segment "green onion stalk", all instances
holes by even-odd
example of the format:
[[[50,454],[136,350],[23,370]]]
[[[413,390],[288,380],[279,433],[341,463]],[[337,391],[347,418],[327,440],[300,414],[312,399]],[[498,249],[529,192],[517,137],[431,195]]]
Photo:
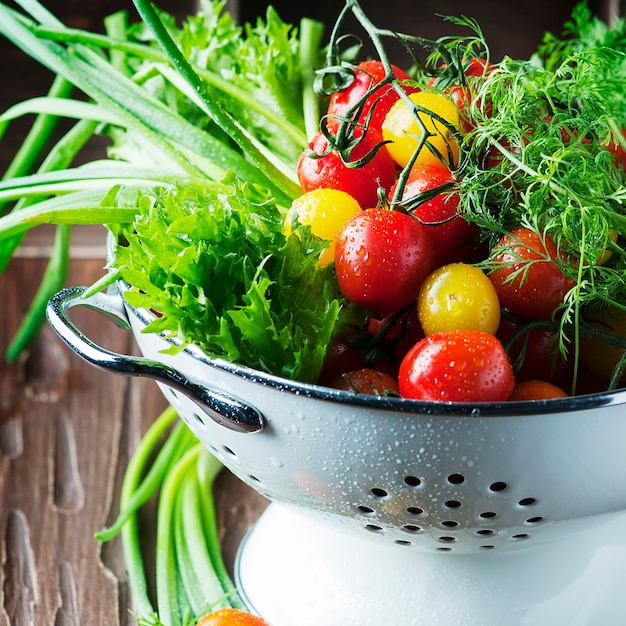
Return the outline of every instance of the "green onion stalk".
[[[202,446],[170,406],[154,422],[145,434],[131,458],[124,476],[120,497],[119,514],[110,526],[94,534],[98,541],[109,542],[120,534],[135,615],[139,624],[189,626],[207,613],[224,608],[244,608],[222,558],[213,492],[214,482],[222,469],[221,463]],[[153,497],[157,499],[156,534],[152,558],[147,555],[140,539],[140,513]],[[155,563],[155,571],[149,571],[146,562]]]
[[[322,24],[304,18],[299,30],[284,23],[272,8],[256,25],[237,25],[219,0],[207,0],[178,27],[171,17],[144,0],[133,3],[142,21],[135,23],[124,10],[105,18],[105,35],[67,27],[53,13],[36,0],[17,0],[18,10],[0,2],[0,33],[55,76],[48,94],[18,103],[0,115],[0,140],[13,120],[35,114],[31,129],[0,181],[0,271],[4,271],[29,230],[41,224],[54,224],[58,228],[49,263],[31,307],[5,356],[12,362],[27,348],[45,319],[44,311],[48,298],[64,284],[68,269],[72,225],[99,224],[113,230],[132,222],[138,208],[107,205],[112,197],[131,199],[137,192],[181,185],[200,190],[232,173],[248,183],[266,188],[285,211],[300,192],[296,174],[296,162],[319,115],[318,97],[311,87],[311,74],[321,61]],[[111,139],[105,155],[79,164],[93,137],[101,135]],[[73,121],[71,130],[54,144],[59,120]]]

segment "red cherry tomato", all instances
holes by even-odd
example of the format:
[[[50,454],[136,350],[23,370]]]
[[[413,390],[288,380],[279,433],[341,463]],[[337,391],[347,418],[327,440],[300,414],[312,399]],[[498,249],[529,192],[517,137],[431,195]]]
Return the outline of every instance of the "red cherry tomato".
[[[507,156],[496,147],[491,147],[484,156],[483,163],[483,168],[493,170],[494,175],[494,181],[497,181],[499,193],[504,196],[511,195],[517,200],[520,196],[523,190],[523,186],[519,184],[518,178],[520,177],[519,171]],[[506,139],[500,139],[499,144],[508,152],[517,158],[521,153],[522,149],[520,145],[515,145]],[[527,145],[530,141],[526,138],[522,138],[523,144]]]
[[[318,380],[318,384],[323,385],[329,385],[338,377],[347,372],[359,369],[365,366],[363,356],[359,350],[353,347],[342,337],[336,337],[326,355]]]
[[[399,395],[398,383],[396,379],[387,373],[368,368],[363,368],[358,370],[345,373],[333,381],[330,385],[330,387],[342,390],[369,395]]]
[[[550,331],[533,328],[524,332],[511,343],[511,338],[517,330],[517,324],[502,319],[496,335],[505,346],[510,360],[514,367],[516,381],[520,382],[533,379],[549,380],[553,382],[560,383],[570,371],[572,350],[570,350],[567,358],[555,353],[557,337],[557,333]]]
[[[520,401],[541,400],[566,397],[569,395],[563,389],[551,383],[541,380],[528,380],[516,384],[513,391],[509,397],[509,401]]]
[[[488,275],[494,284],[502,307],[517,315],[535,319],[550,319],[554,311],[563,301],[566,294],[576,283],[565,275],[556,263],[559,253],[553,241],[548,237],[542,238],[533,231],[526,228],[516,228],[509,234],[503,236],[494,249],[493,259],[499,268]]]
[[[598,338],[583,336],[580,341],[580,359],[583,365],[592,373],[607,383],[611,381],[615,369],[621,362],[624,357],[624,349],[612,343],[608,343]],[[599,311],[589,311],[587,323],[591,326],[606,333],[624,339],[626,335],[626,313],[614,307],[609,307]],[[622,373],[619,380],[620,385],[626,384],[626,373]]]
[[[626,170],[626,150],[620,141],[614,141],[609,144],[607,148],[612,154],[615,159],[617,164],[621,165]],[[622,129],[620,132],[624,140],[626,140],[626,129]]]
[[[431,401],[460,402],[495,402],[508,400],[515,384],[513,371],[503,347],[496,337],[486,332],[474,330],[456,330],[436,333],[421,340],[409,351],[401,364],[399,374],[399,384],[400,394],[406,398]]]
[[[453,188],[442,192],[411,210],[425,226],[434,248],[434,268],[451,263],[470,260],[473,256],[474,244],[472,240],[479,232],[478,225],[468,222],[458,213],[459,197],[458,191]],[[404,189],[402,199],[407,200],[446,185],[454,185],[455,181],[449,169],[441,164],[421,164],[412,169]],[[392,199],[397,185],[394,185],[389,195]]]
[[[237,609],[223,609],[204,616],[197,624],[197,626],[268,626],[267,622],[261,618],[250,613]]]
[[[467,85],[463,85],[453,84],[445,90],[459,110],[462,118],[461,128],[466,133],[472,126],[467,117],[467,113],[466,109],[472,101],[472,89]],[[475,78],[484,76],[493,70],[495,66],[485,59],[476,58],[472,58],[465,62],[466,67],[464,69],[465,77]],[[434,77],[429,82],[429,86],[439,86],[440,79]]]
[[[350,220],[338,235],[335,251],[335,268],[340,289],[348,300],[379,315],[387,315],[397,311],[415,300],[422,283],[433,268],[433,247],[424,228],[413,216],[395,210],[371,209],[362,212]]]
[[[384,66],[381,61],[372,60],[362,62],[357,65],[352,83],[347,87],[331,95],[327,112],[330,117],[346,117],[365,95],[371,89],[385,79],[386,75]],[[371,93],[366,99],[356,121],[363,125],[371,111],[368,128],[376,130],[380,132],[383,120],[391,107],[398,99],[399,95],[391,84],[385,84]],[[400,81],[410,80],[410,76],[404,71],[392,64],[393,75]],[[404,86],[404,90],[408,93],[419,91],[417,87]]]
[[[297,165],[297,174],[299,182],[304,192],[322,188],[330,188],[344,191],[357,200],[362,209],[375,207],[378,202],[378,189],[380,185],[387,192],[394,183],[396,175],[395,164],[385,146],[381,147],[368,162],[360,167],[352,167],[345,163],[339,153],[334,150],[324,154],[328,148],[328,141],[322,132],[318,131],[309,144],[309,149],[303,152]],[[383,141],[382,136],[376,130],[370,130],[351,150],[349,162],[353,163],[362,158]],[[320,157],[310,156],[309,150],[315,154]]]
[[[391,347],[391,357],[395,359],[398,365],[406,353],[414,344],[425,336],[419,320],[418,312],[416,307],[411,307],[408,311],[404,313],[390,325],[390,315],[379,319],[374,317],[368,318],[368,331],[373,337],[386,330],[384,336],[384,342]]]

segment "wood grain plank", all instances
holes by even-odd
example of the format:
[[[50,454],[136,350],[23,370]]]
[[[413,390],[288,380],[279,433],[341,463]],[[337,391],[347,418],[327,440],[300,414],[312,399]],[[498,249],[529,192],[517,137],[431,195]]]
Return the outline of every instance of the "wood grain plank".
[[[130,457],[147,428],[167,404],[153,381],[123,378],[94,369],[68,350],[48,326],[44,328],[30,350],[17,364],[0,364],[0,626],[20,626],[44,624],[105,626],[133,624],[124,563],[119,538],[101,546],[92,534],[116,517],[122,478]],[[216,485],[216,497],[224,553],[230,568],[240,539],[268,503],[225,470]],[[0,349],[4,351],[36,287],[32,277],[42,270],[43,259],[14,259],[0,280],[0,291],[6,302],[0,313]],[[77,310],[72,319],[94,342],[124,354],[137,351],[130,335],[91,311]],[[71,284],[88,284],[100,275],[102,260],[74,261],[70,277]],[[153,510],[142,517],[142,530],[147,545],[154,532]]]

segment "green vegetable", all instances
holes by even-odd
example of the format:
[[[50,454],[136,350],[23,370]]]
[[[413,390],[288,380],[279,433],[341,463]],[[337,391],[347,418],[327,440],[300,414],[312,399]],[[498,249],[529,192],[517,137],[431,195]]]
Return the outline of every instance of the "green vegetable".
[[[95,535],[99,541],[110,541],[120,532],[134,608],[138,623],[155,626],[188,626],[209,611],[228,607],[241,608],[243,604],[228,574],[222,559],[212,493],[214,481],[222,468],[221,464],[198,442],[172,408],[167,408],[145,434],[130,461],[124,477],[120,498],[120,513],[113,525]],[[151,497],[157,497],[157,533],[154,548],[155,560],[154,585],[149,584],[144,559],[153,560],[145,556],[139,537],[138,512]],[[156,604],[151,598],[148,590],[153,585],[156,589]]]
[[[546,33],[542,42],[538,48],[536,55],[542,64],[549,70],[554,70],[564,63],[570,56],[586,49],[607,49],[626,52],[626,20],[623,16],[615,15],[609,25],[596,15],[592,14],[587,2],[580,2],[574,8],[570,19],[564,23],[562,34]],[[626,64],[626,59],[622,54],[617,63],[609,68],[609,72],[622,75]]]
[[[626,175],[622,164],[615,158],[614,149],[625,143],[621,130],[626,128],[626,77],[624,59],[626,37],[621,36],[621,48],[610,48],[579,40],[563,48],[543,65],[538,58],[528,61],[506,58],[475,87],[469,112],[475,128],[464,137],[465,158],[459,172],[461,203],[468,219],[480,224],[492,245],[505,232],[517,226],[524,226],[554,241],[563,256],[558,262],[559,268],[576,282],[552,320],[560,338],[555,347],[564,355],[572,349],[577,363],[579,337],[587,332],[584,319],[589,308],[610,306],[626,310],[626,251],[623,246],[626,235]],[[495,267],[489,259],[483,265],[487,271]],[[624,31],[624,22],[619,22],[616,27]],[[607,250],[612,257],[605,262]]]
[[[284,217],[267,190],[241,181],[231,174],[222,184],[214,184],[203,191],[174,187],[141,196],[136,204],[140,211],[132,225],[121,233],[124,244],[116,247],[114,267],[132,288],[124,296],[131,305],[158,311],[159,315],[144,331],[151,333],[164,333],[180,343],[170,351],[181,350],[189,341],[198,346],[207,354],[292,379],[316,381],[329,343],[356,314],[339,295],[332,266],[318,267],[319,254],[324,244],[303,229],[287,238],[283,234]]]
[[[39,114],[30,137],[5,174],[0,190],[0,270],[5,268],[25,232],[40,223],[69,224],[114,224],[132,220],[132,214],[101,205],[113,185],[122,184],[126,190],[154,188],[176,182],[198,187],[222,179],[228,171],[268,189],[279,205],[287,208],[299,191],[295,171],[297,159],[306,142],[306,128],[316,121],[316,98],[309,81],[312,66],[319,63],[321,24],[304,19],[301,32],[282,21],[272,8],[256,25],[238,26],[225,10],[223,0],[204,0],[197,15],[189,16],[181,26],[147,2],[139,0],[135,4],[146,22],[131,24],[123,11],[106,19],[106,35],[68,28],[36,0],[17,0],[22,13],[0,3],[0,32],[57,76],[48,96],[18,104],[0,116],[0,138],[13,119],[31,113]],[[91,129],[79,140],[77,135],[66,158],[50,162],[44,170],[34,175],[29,169],[44,153],[51,129],[60,116],[78,120],[81,129]],[[44,294],[65,281],[60,258],[69,250],[60,243],[29,320],[7,356],[14,360],[27,345],[43,319]],[[97,132],[113,139],[106,158],[81,167],[71,166],[87,139]],[[87,95],[87,100],[69,97],[75,88]]]

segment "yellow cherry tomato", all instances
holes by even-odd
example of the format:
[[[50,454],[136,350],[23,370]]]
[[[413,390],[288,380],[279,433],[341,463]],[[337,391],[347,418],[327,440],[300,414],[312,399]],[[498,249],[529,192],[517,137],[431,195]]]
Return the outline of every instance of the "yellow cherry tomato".
[[[494,286],[484,272],[478,267],[463,263],[452,263],[434,270],[424,282],[418,296],[418,316],[425,334],[429,335],[443,331],[460,330],[478,330],[495,335],[500,322],[500,306]]]
[[[335,240],[337,235],[348,221],[362,210],[358,202],[349,194],[340,190],[328,188],[320,188],[305,193],[301,196],[295,199],[286,216],[284,230],[286,237],[292,233],[292,225],[295,218],[301,225],[309,225],[313,234],[321,239],[329,241],[329,245],[323,252],[320,258],[320,266],[326,265],[334,260]]]
[[[417,164],[443,164],[453,169],[458,163],[459,152],[458,145],[450,128],[432,115],[437,115],[455,128],[459,128],[460,118],[458,110],[449,98],[437,92],[424,90],[410,94],[409,98],[413,103],[429,112],[420,111],[416,114],[403,99],[399,99],[391,108],[387,114],[382,125],[383,138],[391,143],[387,144],[387,149],[396,163],[403,167],[407,165],[419,147],[425,130],[428,136],[426,144],[422,146],[415,162]]]

